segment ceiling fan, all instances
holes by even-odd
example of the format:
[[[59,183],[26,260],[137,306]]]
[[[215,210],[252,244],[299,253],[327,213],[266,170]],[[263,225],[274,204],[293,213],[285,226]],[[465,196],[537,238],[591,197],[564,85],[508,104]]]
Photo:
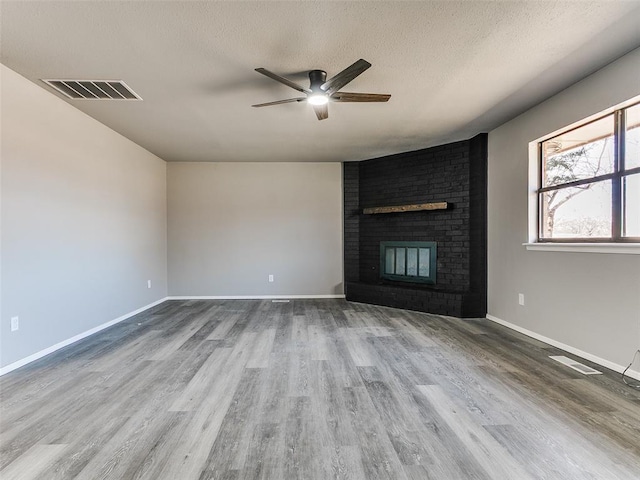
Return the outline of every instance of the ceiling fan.
[[[327,73],[322,70],[312,70],[308,72],[310,83],[310,88],[303,87],[288,79],[263,68],[255,68],[257,72],[305,94],[306,96],[252,105],[252,107],[262,107],[297,102],[306,102],[312,105],[319,121],[328,118],[328,102],[387,102],[391,96],[390,94],[355,93],[341,92],[341,88],[372,66],[369,62],[360,59],[327,81]]]

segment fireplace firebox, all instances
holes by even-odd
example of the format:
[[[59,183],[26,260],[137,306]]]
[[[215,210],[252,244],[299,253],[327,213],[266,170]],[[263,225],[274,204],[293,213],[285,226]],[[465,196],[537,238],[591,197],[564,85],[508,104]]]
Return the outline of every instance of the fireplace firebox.
[[[394,281],[417,283],[436,284],[437,250],[436,242],[384,241],[380,243],[380,276],[384,279]]]

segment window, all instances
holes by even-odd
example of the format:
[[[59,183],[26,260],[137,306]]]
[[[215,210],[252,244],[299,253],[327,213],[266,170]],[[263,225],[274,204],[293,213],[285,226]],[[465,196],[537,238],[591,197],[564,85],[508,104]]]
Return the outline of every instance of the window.
[[[617,110],[610,114],[550,138],[539,143],[540,175],[538,192],[538,240],[542,242],[576,241],[631,242],[640,242],[640,103],[630,107]]]
[[[434,284],[436,280],[436,242],[381,242],[380,249],[381,277],[386,279],[400,281],[426,283]]]

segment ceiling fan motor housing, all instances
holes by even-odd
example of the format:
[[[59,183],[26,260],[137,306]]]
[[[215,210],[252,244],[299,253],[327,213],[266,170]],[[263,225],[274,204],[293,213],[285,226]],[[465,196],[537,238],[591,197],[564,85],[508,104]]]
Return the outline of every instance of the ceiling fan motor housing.
[[[325,83],[327,74],[326,71],[320,70],[310,70],[309,73],[310,85],[310,89],[314,92],[323,92],[321,85]]]

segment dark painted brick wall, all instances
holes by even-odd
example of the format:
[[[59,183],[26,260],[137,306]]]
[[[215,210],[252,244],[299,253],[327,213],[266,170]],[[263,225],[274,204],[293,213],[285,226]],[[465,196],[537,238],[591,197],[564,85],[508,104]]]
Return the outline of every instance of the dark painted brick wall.
[[[359,164],[351,162],[343,164],[344,213],[344,271],[345,279],[355,281],[359,280],[359,220],[360,215],[359,202]]]
[[[345,239],[345,274],[347,299],[435,313],[467,317],[485,316],[486,312],[486,133],[472,139],[422,150],[344,165]],[[438,245],[437,282],[434,286],[383,281],[379,277],[379,249],[380,241],[436,241]],[[362,215],[362,209],[368,207],[398,205],[446,201],[452,205],[448,210],[369,215]]]

